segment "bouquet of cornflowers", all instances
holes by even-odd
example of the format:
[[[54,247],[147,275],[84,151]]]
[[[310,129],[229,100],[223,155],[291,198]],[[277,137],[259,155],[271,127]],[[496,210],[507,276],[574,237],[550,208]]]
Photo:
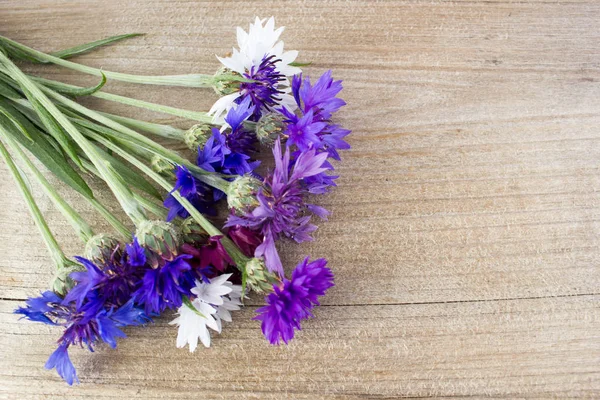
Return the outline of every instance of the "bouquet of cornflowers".
[[[176,310],[178,315],[171,323],[178,326],[176,345],[194,351],[199,343],[210,346],[210,330],[221,332],[223,321],[232,322],[231,311],[239,310],[250,291],[265,295],[266,305],[258,309],[255,319],[261,321],[262,332],[271,344],[288,343],[334,281],[325,259],[303,259],[287,278],[275,244],[280,240],[309,241],[316,226],[311,223],[311,215],[327,220],[328,211],[308,200],[336,186],[331,159],[340,161],[339,151],[350,147],[344,138],[351,132],[332,122],[333,115],[346,103],[336,96],[342,89],[341,81],[334,81],[330,70],[314,81],[302,74],[296,51],[285,51],[280,37],[284,28],[275,29],[274,19],[256,19],[247,32],[237,28],[238,47],[228,58],[217,57],[223,66],[213,75],[144,76],[98,70],[66,59],[101,46],[137,35],[121,35],[50,54],[43,53],[0,36],[0,152],[16,182],[49,249],[56,271],[51,289],[31,298],[15,312],[30,320],[64,328],[57,347],[46,364],[70,384],[79,380],[67,350],[73,345],[86,346],[91,352],[100,341],[114,348],[124,326],[145,325],[166,310]],[[212,88],[221,96],[208,112],[190,111],[102,92],[106,79],[145,84]],[[62,251],[35,202],[28,180],[33,177],[85,243],[84,256],[67,257]],[[186,130],[92,110],[73,100],[81,96],[90,96],[195,120],[196,124]],[[67,203],[39,169],[39,163],[87,200],[114,227],[114,233],[95,233],[80,213]],[[95,87],[85,88],[27,75],[12,60],[54,64],[102,78]],[[104,181],[136,228],[132,231],[101,204],[85,180],[93,175]],[[151,138],[182,142],[197,153],[195,163]],[[271,148],[275,165],[263,176],[258,173],[256,155],[264,147]],[[227,204],[228,215],[221,231],[213,223],[220,202]],[[28,179],[14,161],[30,172]],[[38,163],[32,162],[26,152],[38,159]]]

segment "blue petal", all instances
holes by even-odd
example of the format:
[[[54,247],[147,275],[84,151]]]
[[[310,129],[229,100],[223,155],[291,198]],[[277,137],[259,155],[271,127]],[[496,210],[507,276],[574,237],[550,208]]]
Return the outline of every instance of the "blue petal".
[[[46,369],[51,369],[56,368],[58,374],[71,386],[75,380],[78,384],[79,382],[77,377],[75,368],[70,359],[67,350],[69,345],[62,344],[55,350],[49,358],[45,366]]]

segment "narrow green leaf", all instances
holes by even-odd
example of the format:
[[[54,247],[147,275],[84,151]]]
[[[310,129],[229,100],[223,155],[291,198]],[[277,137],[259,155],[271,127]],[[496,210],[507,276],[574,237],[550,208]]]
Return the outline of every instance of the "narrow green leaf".
[[[132,33],[130,34],[125,34],[113,36],[103,39],[87,43],[66,49],[59,51],[50,53],[50,55],[60,58],[65,59],[93,50],[99,47],[114,43],[126,39],[145,35],[142,33]]]
[[[37,99],[26,86],[20,84],[19,86],[29,101],[33,109],[39,117],[42,123],[50,135],[55,138],[61,147],[79,168],[83,169],[81,162],[77,155],[76,146],[74,142],[61,126],[49,112]]]
[[[23,97],[14,89],[7,83],[3,80],[9,78],[5,78],[3,74],[0,74],[0,96],[11,99],[19,99]]]
[[[102,78],[100,83],[92,87],[82,88],[74,88],[70,85],[66,85],[59,82],[54,81],[50,81],[42,78],[32,78],[36,81],[39,82],[45,86],[50,88],[60,93],[67,95],[76,97],[87,96],[91,95],[95,93],[101,89],[105,84],[107,80],[106,76],[102,73]]]
[[[26,138],[16,127],[12,127],[4,115],[0,115],[0,125],[5,126],[7,132],[31,153],[49,170],[65,183],[87,198],[93,198],[93,192],[79,174],[53,146],[49,141],[45,134],[39,131],[31,122],[5,101],[0,100],[0,104],[5,108],[9,110],[15,110],[11,114],[29,134],[33,141]]]
[[[14,126],[25,136],[33,143],[33,139],[29,133],[18,119],[6,108],[1,105],[0,106],[0,114],[13,123]]]

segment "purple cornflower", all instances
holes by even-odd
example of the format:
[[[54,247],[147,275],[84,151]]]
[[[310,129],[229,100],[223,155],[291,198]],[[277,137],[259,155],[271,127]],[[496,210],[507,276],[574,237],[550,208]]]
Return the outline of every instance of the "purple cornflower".
[[[297,265],[290,280],[284,279],[280,286],[274,286],[274,291],[265,298],[267,305],[258,309],[257,316],[253,319],[262,321],[261,327],[263,334],[271,344],[276,345],[282,341],[287,344],[294,337],[295,329],[300,330],[302,320],[313,316],[310,310],[319,304],[318,298],[324,295],[329,288],[333,286],[333,274],[330,269],[326,267],[327,261],[321,258],[309,263],[307,257],[304,261]]]
[[[46,291],[40,297],[27,299],[26,308],[19,308],[14,312],[22,315],[30,320],[56,326],[63,326],[65,329],[58,341],[59,345],[49,358],[45,366],[48,369],[56,368],[59,375],[70,385],[78,381],[75,369],[68,355],[68,348],[72,345],[85,345],[91,352],[95,343],[103,341],[115,349],[117,338],[126,336],[119,328],[130,325],[137,325],[142,324],[149,320],[142,310],[134,306],[132,298],[120,307],[105,307],[103,303],[86,298],[86,302],[78,306],[75,302],[62,299],[53,292]]]
[[[306,151],[309,147],[328,152],[331,158],[340,159],[337,150],[350,148],[350,146],[344,139],[351,131],[330,123],[331,116],[341,107],[347,103],[335,96],[342,90],[342,81],[333,81],[330,71],[326,71],[312,86],[309,77],[303,79],[301,75],[295,76],[292,81],[292,93],[299,108],[300,116],[296,115],[285,108],[279,110],[286,118],[287,128],[285,133],[288,137],[287,146],[295,146],[301,151]]]
[[[230,215],[225,226],[244,226],[260,232],[263,237],[263,242],[255,250],[255,257],[264,257],[266,266],[269,270],[283,275],[283,268],[274,242],[283,236],[294,239],[297,243],[312,240],[311,234],[317,227],[310,223],[310,216],[305,214],[310,211],[304,201],[304,196],[312,189],[305,184],[304,179],[317,175],[325,171],[328,167],[323,167],[327,157],[326,153],[317,154],[314,148],[299,155],[290,170],[290,151],[288,147],[283,155],[279,139],[275,144],[273,151],[275,162],[275,169],[265,180],[264,184],[265,188],[260,190],[257,195],[258,205],[240,216]]]
[[[250,70],[244,73],[244,77],[253,82],[242,82],[240,86],[240,93],[243,100],[250,99],[255,107],[252,114],[254,120],[260,119],[262,109],[270,110],[281,103],[281,96],[284,92],[278,89],[280,83],[286,81],[286,76],[277,70],[277,63],[282,61],[275,56],[266,54],[263,58],[261,62],[258,66],[252,66]]]

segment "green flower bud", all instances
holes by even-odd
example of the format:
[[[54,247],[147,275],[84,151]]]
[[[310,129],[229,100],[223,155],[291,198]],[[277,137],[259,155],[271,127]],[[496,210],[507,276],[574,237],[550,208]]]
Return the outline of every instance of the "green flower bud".
[[[213,79],[214,83],[213,87],[215,91],[219,96],[223,96],[237,92],[240,90],[240,82],[238,81],[231,80],[231,76],[236,76],[241,77],[240,74],[230,69],[223,66],[224,67],[219,68],[215,74]]]
[[[173,165],[169,161],[162,157],[156,154],[155,153],[152,157],[151,162],[151,166],[154,171],[160,174],[170,173],[173,169]]]
[[[229,207],[238,211],[244,211],[250,208],[252,208],[258,205],[258,201],[256,197],[257,192],[262,186],[261,182],[255,178],[249,175],[245,175],[237,178],[230,183],[226,192],[228,205]]]
[[[209,236],[207,232],[190,216],[182,221],[180,228],[182,240],[187,243],[193,243],[204,242]]]
[[[286,125],[284,121],[285,117],[281,114],[277,113],[269,113],[262,116],[257,123],[256,128],[256,134],[257,138],[262,145],[271,147],[277,138],[281,136],[286,129]]]
[[[273,291],[273,285],[281,283],[279,278],[274,274],[268,271],[266,267],[263,259],[256,258],[252,258],[245,264],[245,269],[247,276],[246,284],[251,290],[260,294],[265,294]]]
[[[96,264],[102,265],[107,263],[112,260],[114,255],[120,257],[122,250],[121,244],[119,240],[110,235],[104,234],[99,234],[90,238],[85,245],[84,253],[84,257]]]
[[[56,293],[64,296],[75,284],[75,283],[69,275],[74,272],[83,271],[85,268],[81,265],[77,263],[67,260],[67,262],[59,268],[57,270],[51,282],[51,286],[52,290]]]
[[[179,237],[175,228],[172,224],[164,221],[154,221],[146,220],[139,225],[136,231],[136,236],[140,245],[156,255],[168,260],[172,259],[177,255],[179,246]]]
[[[188,148],[193,151],[198,151],[198,147],[201,146],[203,147],[212,134],[212,125],[206,124],[195,124],[184,133],[184,140]]]

